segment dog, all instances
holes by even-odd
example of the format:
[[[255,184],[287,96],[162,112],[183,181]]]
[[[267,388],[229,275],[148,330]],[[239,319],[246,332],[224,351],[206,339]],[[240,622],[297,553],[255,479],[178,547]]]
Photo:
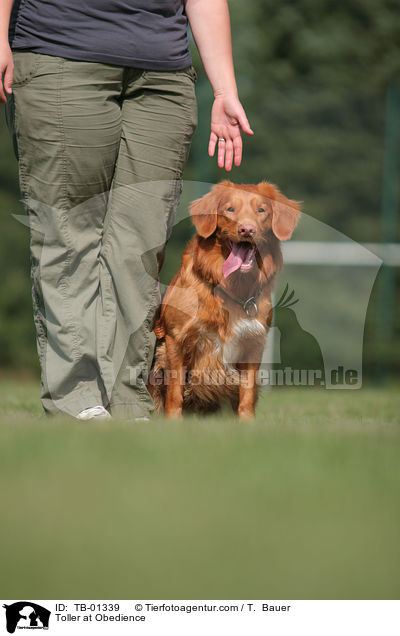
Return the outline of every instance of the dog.
[[[154,363],[147,383],[158,413],[164,411],[167,417],[181,417],[182,412],[211,413],[219,409],[223,399],[229,400],[235,413],[242,419],[254,418],[257,395],[257,375],[265,344],[268,329],[271,324],[271,294],[276,274],[282,266],[280,242],[290,239],[300,216],[300,203],[287,199],[273,184],[262,182],[255,185],[239,185],[225,180],[212,187],[211,191],[191,204],[190,211],[196,232],[183,253],[181,267],[167,289],[154,328],[157,339]]]

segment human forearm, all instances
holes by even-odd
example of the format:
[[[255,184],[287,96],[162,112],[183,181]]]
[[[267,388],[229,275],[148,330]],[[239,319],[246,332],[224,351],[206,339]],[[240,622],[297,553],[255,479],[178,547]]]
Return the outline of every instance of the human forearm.
[[[233,164],[239,167],[242,157],[242,146],[241,131],[253,135],[244,110],[238,98],[233,61],[229,12],[227,0],[184,0],[186,13],[191,27],[192,32],[215,97],[211,115],[211,131],[208,150],[210,156],[213,156],[218,143],[218,166],[230,172]]]
[[[185,7],[194,39],[215,96],[231,94],[237,96],[237,90],[233,66],[230,21],[227,0],[185,0]]]
[[[14,0],[0,0],[0,43],[8,42],[8,33],[11,11],[12,7],[14,3]]]
[[[13,58],[8,39],[8,33],[11,10],[15,0],[0,0],[0,103],[5,103],[6,101],[4,90],[8,93],[12,93],[13,71]]]

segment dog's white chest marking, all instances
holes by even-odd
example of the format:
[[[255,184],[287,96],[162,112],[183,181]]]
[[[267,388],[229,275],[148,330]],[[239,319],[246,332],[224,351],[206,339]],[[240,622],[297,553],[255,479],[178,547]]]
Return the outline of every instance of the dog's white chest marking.
[[[257,319],[241,319],[235,323],[233,330],[234,335],[230,341],[223,343],[219,337],[215,332],[208,331],[202,333],[198,341],[197,346],[200,351],[211,350],[212,355],[220,356],[224,364],[229,365],[239,361],[242,351],[243,345],[246,340],[256,336],[262,336],[266,334],[266,329]]]
[[[264,335],[266,331],[264,326],[256,319],[247,319],[243,318],[236,322],[234,328],[235,337],[242,338],[253,336]]]
[[[226,364],[232,364],[239,361],[242,352],[243,344],[247,339],[251,339],[252,337],[265,335],[266,331],[265,327],[256,319],[241,319],[235,323],[233,330],[234,334],[233,338],[228,342],[223,344],[222,351],[223,362]]]

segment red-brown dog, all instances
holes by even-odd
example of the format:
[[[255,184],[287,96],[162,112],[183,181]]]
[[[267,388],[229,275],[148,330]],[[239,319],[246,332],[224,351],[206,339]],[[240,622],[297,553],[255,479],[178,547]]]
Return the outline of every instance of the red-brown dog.
[[[253,418],[257,396],[256,378],[265,343],[271,309],[271,293],[275,275],[283,263],[279,242],[290,238],[300,215],[299,204],[284,197],[274,185],[264,182],[254,185],[236,185],[226,180],[213,187],[209,193],[191,204],[191,215],[197,233],[188,244],[182,256],[182,266],[166,291],[155,330],[158,340],[155,361],[148,385],[158,411],[163,409],[168,417],[180,417],[183,409],[196,412],[210,412],[218,409],[222,398],[228,398],[234,410],[242,418]]]

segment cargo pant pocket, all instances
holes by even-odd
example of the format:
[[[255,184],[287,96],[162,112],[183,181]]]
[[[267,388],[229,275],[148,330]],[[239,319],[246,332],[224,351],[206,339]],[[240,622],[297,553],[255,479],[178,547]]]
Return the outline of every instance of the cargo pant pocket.
[[[13,81],[13,86],[18,87],[27,84],[36,74],[42,54],[24,50],[13,51],[14,70]]]

